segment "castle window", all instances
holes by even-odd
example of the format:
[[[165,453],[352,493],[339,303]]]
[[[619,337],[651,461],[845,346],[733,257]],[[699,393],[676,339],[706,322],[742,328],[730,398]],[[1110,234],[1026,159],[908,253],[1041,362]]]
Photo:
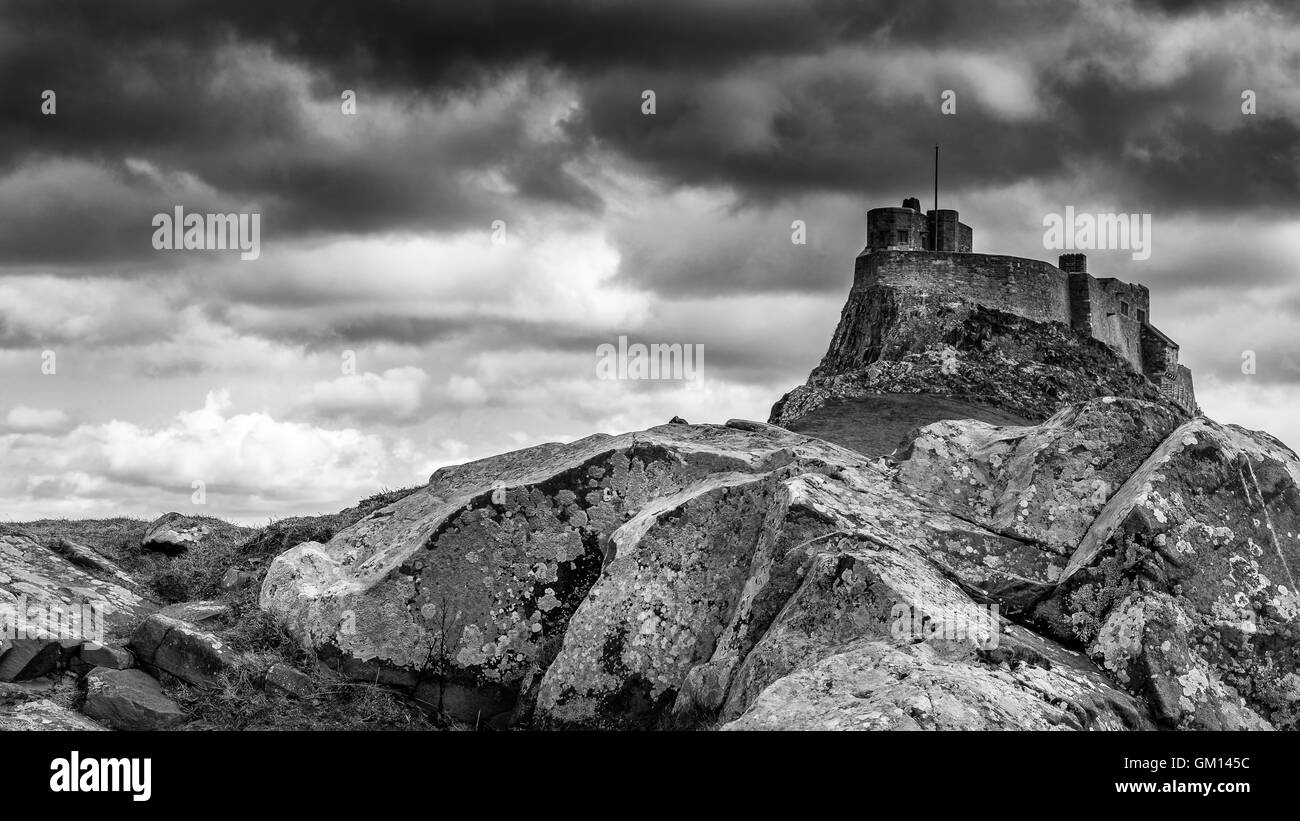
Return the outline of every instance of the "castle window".
[[[1124,316],[1129,316],[1129,303],[1121,301],[1120,305],[1121,309],[1120,313]]]
[[[897,242],[901,245],[909,245],[909,232],[906,230],[897,230]]]
[[[1147,320],[1147,315],[1146,310],[1138,309],[1137,313],[1139,321],[1145,323]]]

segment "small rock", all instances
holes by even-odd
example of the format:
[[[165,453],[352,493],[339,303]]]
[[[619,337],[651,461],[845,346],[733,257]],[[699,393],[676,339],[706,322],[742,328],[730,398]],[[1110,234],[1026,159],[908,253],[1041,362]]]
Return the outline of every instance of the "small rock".
[[[231,567],[223,576],[221,582],[222,589],[229,591],[239,590],[248,586],[255,577],[254,574]]]
[[[268,669],[265,679],[266,690],[282,692],[295,697],[305,697],[311,695],[315,689],[310,677],[288,665],[283,663],[276,663]]]
[[[121,730],[159,730],[173,727],[185,721],[185,714],[177,703],[165,695],[158,681],[143,671],[134,669],[124,670],[96,668],[87,675],[87,696],[83,710],[85,714],[113,728]]]
[[[689,424],[686,420],[679,416],[675,416],[670,419],[668,424]]]
[[[128,669],[134,666],[134,658],[128,650],[121,648],[104,645],[92,642],[86,642],[81,646],[79,655],[71,664],[73,671],[83,675],[98,667],[116,670]]]

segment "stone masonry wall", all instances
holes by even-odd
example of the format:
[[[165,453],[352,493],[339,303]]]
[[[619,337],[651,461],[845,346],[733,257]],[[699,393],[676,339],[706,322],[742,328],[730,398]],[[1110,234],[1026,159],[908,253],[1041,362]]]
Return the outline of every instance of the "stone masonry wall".
[[[1116,280],[1099,280],[1089,277],[1088,284],[1088,297],[1091,320],[1091,335],[1109,345],[1133,365],[1139,373],[1143,372],[1141,325],[1137,311],[1139,304],[1144,316],[1148,306],[1145,297],[1145,290],[1126,285]],[[1122,303],[1128,303],[1127,314],[1122,308]]]
[[[854,288],[865,288],[877,284],[913,289],[939,297],[960,298],[1040,322],[1050,321],[1070,324],[1070,302],[1066,274],[1047,262],[1010,256],[947,252],[876,251],[858,256],[855,266]]]

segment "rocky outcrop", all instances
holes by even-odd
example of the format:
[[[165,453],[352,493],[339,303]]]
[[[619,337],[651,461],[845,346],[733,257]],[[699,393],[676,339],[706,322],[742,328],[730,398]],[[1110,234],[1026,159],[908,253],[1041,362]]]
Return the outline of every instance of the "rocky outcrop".
[[[310,647],[339,655],[341,670],[410,687],[462,719],[509,713],[517,723],[543,727],[639,727],[694,726],[743,718],[752,707],[771,719],[771,702],[759,698],[780,681],[788,689],[854,641],[885,668],[888,648],[972,687],[952,685],[953,717],[995,703],[1002,726],[1129,728],[1153,727],[1141,703],[1111,684],[1088,658],[1004,621],[996,611],[1001,595],[1019,595],[1030,578],[1048,593],[1068,558],[1044,544],[1000,533],[936,507],[898,481],[897,469],[832,444],[756,422],[719,426],[674,424],[638,433],[535,448],[437,472],[427,488],[373,514],[324,544],[308,543],[279,556],[268,572],[260,600]]]
[[[0,526],[0,639],[7,634],[6,629],[17,625],[38,635],[64,639],[102,640],[105,633],[128,629],[157,607],[142,594],[134,583],[120,577],[116,571],[76,562],[39,543],[20,531]]]
[[[1097,515],[1074,552],[1052,597],[1037,608],[1037,617],[1056,635],[1087,643],[1088,652],[1120,683],[1147,696],[1158,718],[1172,726],[1200,729],[1296,728],[1300,723],[1300,591],[1300,459],[1280,442],[1263,434],[1198,418],[1176,429],[1137,469]]]
[[[1041,422],[1066,406],[1105,396],[1131,397],[1166,406],[1182,420],[1188,415],[1105,344],[1059,323],[1042,323],[965,301],[879,285],[851,290],[826,355],[805,384],[784,395],[772,408],[770,422],[822,436],[873,455],[888,453],[907,430],[945,418],[973,418],[997,424]],[[859,402],[883,395],[912,396],[914,401],[891,409],[897,418],[883,417],[872,407],[865,414]],[[871,434],[884,418],[895,435],[888,444]]]

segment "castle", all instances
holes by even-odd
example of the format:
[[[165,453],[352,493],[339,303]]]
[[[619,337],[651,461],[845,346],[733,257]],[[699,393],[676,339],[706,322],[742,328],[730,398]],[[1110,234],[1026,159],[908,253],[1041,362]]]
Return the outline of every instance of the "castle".
[[[921,212],[917,198],[906,198],[902,207],[872,208],[867,215],[867,244],[855,262],[854,289],[884,285],[942,297],[961,299],[1040,322],[1058,322],[1104,343],[1157,386],[1165,397],[1193,415],[1197,412],[1190,370],[1178,362],[1179,346],[1149,322],[1149,289],[1110,277],[1098,278],[1088,274],[1086,256],[1080,253],[1061,254],[1057,265],[1020,257],[973,253],[973,229],[959,221],[957,211],[944,209]]]

